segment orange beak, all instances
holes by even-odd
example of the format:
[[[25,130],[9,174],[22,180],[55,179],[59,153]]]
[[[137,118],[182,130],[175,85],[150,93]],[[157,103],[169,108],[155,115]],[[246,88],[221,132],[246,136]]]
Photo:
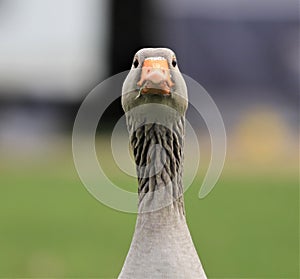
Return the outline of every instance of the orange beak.
[[[145,94],[148,93],[167,95],[170,95],[170,91],[174,84],[171,80],[170,71],[168,63],[165,58],[157,57],[148,58],[144,61],[142,69],[141,77],[137,85],[141,88],[140,92]]]

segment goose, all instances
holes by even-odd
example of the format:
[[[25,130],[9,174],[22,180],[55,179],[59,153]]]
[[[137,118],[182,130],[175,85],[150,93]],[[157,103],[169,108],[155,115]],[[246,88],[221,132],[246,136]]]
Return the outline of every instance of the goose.
[[[118,278],[207,278],[194,245],[186,221],[183,194],[183,183],[182,179],[183,167],[183,152],[185,121],[185,115],[188,105],[187,86],[178,67],[175,53],[167,48],[143,48],[135,54],[132,66],[123,84],[121,101],[126,117],[127,128],[129,133],[130,142],[136,167],[138,183],[138,211],[134,235],[124,264]]]

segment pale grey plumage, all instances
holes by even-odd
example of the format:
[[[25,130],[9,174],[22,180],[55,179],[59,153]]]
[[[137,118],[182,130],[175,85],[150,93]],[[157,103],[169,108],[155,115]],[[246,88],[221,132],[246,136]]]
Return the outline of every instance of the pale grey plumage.
[[[163,48],[157,49],[142,49],[136,55],[140,65],[137,69],[133,67],[126,79],[123,86],[122,103],[126,116],[131,145],[137,167],[139,199],[139,212],[131,245],[119,278],[206,278],[205,274],[191,238],[189,230],[186,223],[184,207],[182,174],[183,170],[183,151],[185,122],[184,118],[187,107],[187,92],[184,80],[177,66],[171,66],[175,55],[171,50]],[[143,62],[146,58],[158,56],[166,58],[170,66],[172,79],[174,83],[170,96],[164,96],[153,94],[145,94],[140,97],[140,90],[137,86]],[[158,107],[154,104],[164,104]],[[141,105],[151,105],[146,107]]]

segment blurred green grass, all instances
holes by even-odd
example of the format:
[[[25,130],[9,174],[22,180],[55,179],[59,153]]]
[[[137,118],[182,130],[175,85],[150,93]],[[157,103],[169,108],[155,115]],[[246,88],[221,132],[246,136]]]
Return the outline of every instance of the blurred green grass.
[[[86,278],[90,277],[105,278],[115,278],[119,273],[127,253],[134,229],[136,215],[116,211],[101,204],[86,191],[77,176],[69,150],[66,155],[55,154],[42,160],[25,159],[28,163],[3,160],[1,166],[0,208],[0,277],[12,278],[23,277],[53,277],[57,278],[70,277]],[[299,252],[298,232],[299,205],[298,175],[296,170],[280,169],[265,172],[259,167],[247,171],[236,169],[225,170],[221,178],[211,194],[201,201],[197,196],[203,177],[200,173],[185,195],[187,218],[193,239],[209,278],[221,277],[226,278],[298,278]],[[114,180],[125,184],[124,175],[114,175]]]

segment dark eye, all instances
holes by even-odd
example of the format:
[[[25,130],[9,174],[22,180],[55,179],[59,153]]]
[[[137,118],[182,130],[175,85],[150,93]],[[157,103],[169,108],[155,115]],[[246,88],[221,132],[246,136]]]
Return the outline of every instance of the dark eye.
[[[172,66],[175,67],[177,66],[177,62],[175,58],[172,60]]]
[[[135,58],[133,64],[134,68],[137,68],[139,66],[139,62],[137,58]]]

